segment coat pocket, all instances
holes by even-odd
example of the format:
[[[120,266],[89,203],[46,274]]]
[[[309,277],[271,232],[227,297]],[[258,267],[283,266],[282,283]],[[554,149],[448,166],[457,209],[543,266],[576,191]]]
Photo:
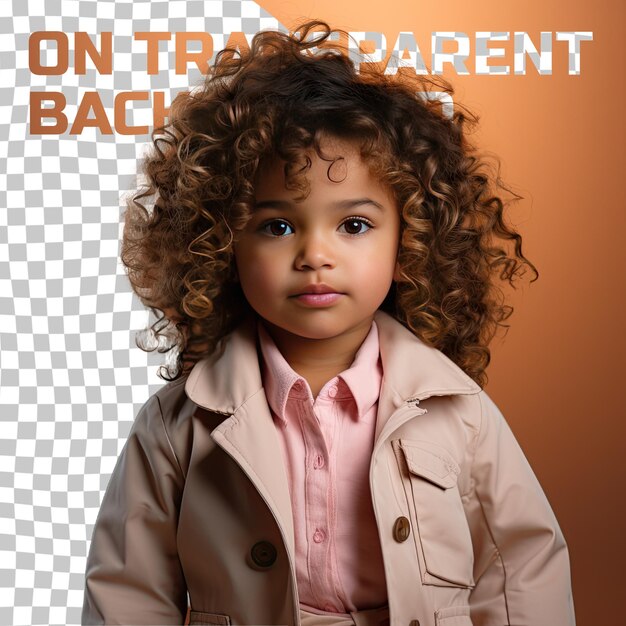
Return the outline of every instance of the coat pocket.
[[[190,617],[189,626],[199,625],[200,626],[230,626],[231,622],[229,615],[204,612],[200,611],[190,610]]]
[[[462,605],[460,606],[446,607],[435,612],[435,622],[436,626],[473,626],[470,615],[470,609],[469,605]]]
[[[457,484],[460,468],[449,452],[437,444],[428,441],[400,439],[392,442],[401,473],[409,508],[413,514],[414,538],[424,572],[422,578],[424,584],[465,587],[471,588],[475,585],[473,574],[474,557],[471,536]]]

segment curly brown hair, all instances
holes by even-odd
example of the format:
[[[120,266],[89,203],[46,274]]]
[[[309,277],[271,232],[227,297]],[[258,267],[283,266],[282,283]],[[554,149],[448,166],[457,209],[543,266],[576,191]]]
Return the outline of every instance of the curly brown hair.
[[[401,212],[400,277],[381,306],[423,341],[439,349],[483,387],[490,358],[489,342],[514,309],[504,303],[496,278],[513,283],[529,266],[539,276],[535,267],[522,253],[522,236],[503,221],[505,203],[494,189],[505,189],[498,172],[492,175],[486,161],[468,140],[468,131],[479,119],[456,101],[453,116],[446,116],[437,93],[453,96],[454,90],[446,80],[398,71],[388,75],[381,68],[358,72],[348,54],[329,39],[332,33],[348,34],[316,19],[302,24],[291,34],[278,31],[259,31],[253,38],[249,50],[221,49],[200,88],[179,94],[171,105],[168,125],[153,132],[153,148],[142,167],[148,184],[128,201],[121,253],[133,290],[158,319],[147,330],[152,340],[167,339],[160,353],[176,349],[175,364],[161,367],[158,375],[169,381],[186,374],[200,358],[224,346],[219,342],[252,311],[236,279],[233,242],[253,212],[255,175],[263,160],[277,155],[284,160],[288,185],[307,194],[306,152],[314,148],[321,157],[320,139],[326,135],[353,141],[373,174],[393,189]],[[150,350],[144,335],[136,339],[139,348]],[[154,197],[153,206],[143,206],[142,199]],[[513,241],[512,253],[501,245]]]

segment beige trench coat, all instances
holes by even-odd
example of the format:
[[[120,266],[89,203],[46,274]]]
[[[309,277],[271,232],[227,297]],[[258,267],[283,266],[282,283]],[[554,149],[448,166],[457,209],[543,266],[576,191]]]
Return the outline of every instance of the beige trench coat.
[[[188,376],[163,386],[140,410],[109,482],[94,529],[87,564],[82,624],[183,625],[189,607],[191,624],[238,625],[301,625],[294,562],[294,533],[289,489],[277,436],[262,387],[253,323],[242,324],[230,337],[223,355],[199,361]],[[440,351],[427,346],[388,314],[376,312],[384,374],[379,403],[375,443],[370,468],[371,494],[382,547],[391,626],[567,626],[575,625],[568,550],[555,516],[523,453],[497,406],[479,386]]]

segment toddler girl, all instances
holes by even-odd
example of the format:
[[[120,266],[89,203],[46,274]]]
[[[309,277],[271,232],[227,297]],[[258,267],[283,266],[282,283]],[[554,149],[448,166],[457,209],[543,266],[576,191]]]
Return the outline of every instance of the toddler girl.
[[[178,358],[164,376],[170,381],[141,408],[108,485],[94,529],[86,574],[83,624],[169,624],[349,626],[571,626],[574,622],[567,547],[550,505],[499,409],[484,390],[491,337],[512,311],[500,299],[496,277],[512,282],[531,263],[522,255],[521,236],[503,220],[504,206],[466,134],[467,117],[458,106],[451,120],[442,113],[441,103],[418,92],[453,91],[447,82],[371,71],[357,73],[347,55],[330,47],[328,24],[312,21],[300,27],[298,36],[265,30],[255,35],[249,52],[220,51],[202,88],[180,96],[172,103],[169,125],[154,137],[154,150],[144,167],[150,187],[128,204],[122,254],[132,285],[146,305],[163,314],[152,330],[169,338]],[[156,197],[149,211],[139,200]]]

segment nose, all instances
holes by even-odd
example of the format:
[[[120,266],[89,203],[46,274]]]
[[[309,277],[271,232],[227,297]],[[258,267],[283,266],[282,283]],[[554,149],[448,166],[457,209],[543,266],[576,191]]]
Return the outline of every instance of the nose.
[[[311,233],[302,234],[298,242],[298,248],[295,259],[295,266],[297,270],[311,269],[316,270],[323,267],[331,268],[335,266],[335,256],[332,248],[332,244],[322,232]]]

